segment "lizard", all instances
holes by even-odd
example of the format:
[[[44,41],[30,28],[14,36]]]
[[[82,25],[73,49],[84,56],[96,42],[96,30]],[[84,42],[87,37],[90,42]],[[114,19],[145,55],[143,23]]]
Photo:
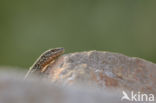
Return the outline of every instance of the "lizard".
[[[29,75],[34,74],[43,74],[46,69],[47,65],[50,64],[50,63],[55,61],[58,57],[64,53],[64,48],[61,47],[59,48],[50,49],[41,54],[39,57],[29,69],[27,73],[26,74],[24,79],[27,79]]]

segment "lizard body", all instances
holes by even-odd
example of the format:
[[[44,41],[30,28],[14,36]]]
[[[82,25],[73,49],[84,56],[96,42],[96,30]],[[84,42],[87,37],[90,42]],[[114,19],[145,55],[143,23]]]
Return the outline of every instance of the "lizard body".
[[[34,63],[30,68],[26,75],[25,76],[25,80],[28,76],[29,75],[33,73],[40,73],[40,74],[44,72],[46,68],[45,67],[52,62],[54,62],[57,58],[58,57],[63,54],[64,50],[64,48],[53,48],[55,49],[50,49],[41,54],[41,55]]]

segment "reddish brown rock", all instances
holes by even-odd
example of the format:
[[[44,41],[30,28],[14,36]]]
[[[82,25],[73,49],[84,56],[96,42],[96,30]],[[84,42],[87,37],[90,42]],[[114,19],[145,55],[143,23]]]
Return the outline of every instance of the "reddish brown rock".
[[[101,87],[110,88],[118,88],[126,90],[131,90],[143,92],[148,93],[152,93],[156,94],[156,64],[150,62],[139,58],[131,57],[126,56],[121,54],[108,52],[96,51],[91,51],[87,52],[80,52],[68,54],[66,54],[62,56],[56,61],[54,65],[49,65],[47,71],[45,72],[49,73],[48,76],[51,81],[55,83],[61,83],[67,85],[85,85]]]
[[[145,102],[146,97],[143,101],[132,101],[131,91],[134,90],[135,94],[149,93],[148,97],[152,94],[156,95],[156,64],[150,62],[142,59],[125,56],[121,54],[107,52],[93,51],[87,52],[82,52],[67,54],[63,55],[56,60],[53,64],[49,64],[46,69],[45,73],[45,77],[42,81],[40,77],[35,78],[31,78],[25,80],[23,75],[17,72],[16,73],[3,71],[0,72],[0,103],[106,103],[133,103],[131,102],[140,103]],[[125,99],[121,100],[125,95],[126,93],[130,99],[128,100]],[[151,103],[155,103],[155,97],[153,102]],[[4,67],[1,68],[4,70]],[[48,81],[46,77],[48,77]]]

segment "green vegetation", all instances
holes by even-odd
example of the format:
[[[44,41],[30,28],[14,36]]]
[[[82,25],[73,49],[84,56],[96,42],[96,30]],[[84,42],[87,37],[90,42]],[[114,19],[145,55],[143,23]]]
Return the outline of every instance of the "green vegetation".
[[[25,67],[29,67],[42,52],[50,48],[60,47],[64,47],[66,49],[66,53],[78,51],[96,50],[117,52],[125,54],[129,56],[135,56],[143,58],[151,61],[156,62],[156,31],[155,27],[156,23],[156,12],[155,14],[156,6],[155,7],[156,1],[152,0],[128,0],[122,1],[114,0],[114,2],[110,1],[98,0],[38,0],[40,1],[32,0],[15,0],[11,1],[5,0],[1,0],[0,3],[0,65],[4,65]]]

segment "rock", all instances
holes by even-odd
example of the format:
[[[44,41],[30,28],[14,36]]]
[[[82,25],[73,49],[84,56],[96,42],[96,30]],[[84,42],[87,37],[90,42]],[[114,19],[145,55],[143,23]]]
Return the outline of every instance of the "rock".
[[[47,68],[46,74],[48,74],[48,79],[54,83],[60,83],[64,85],[80,85],[91,86],[95,86],[99,88],[116,88],[125,90],[136,91],[147,93],[151,93],[156,94],[156,64],[150,62],[139,58],[133,57],[129,57],[121,54],[108,52],[96,51],[91,51],[87,52],[80,52],[68,54],[66,54],[60,57],[55,63],[56,64],[50,64]]]
[[[41,78],[35,76],[30,79],[24,80],[24,75],[21,73],[16,72],[16,73],[6,71],[6,70],[0,72],[0,103],[105,103],[103,102],[110,103],[131,103],[133,102],[138,103],[145,102],[147,101],[132,101],[131,93],[134,91],[138,100],[139,96],[140,98],[143,92],[149,98],[148,94],[153,96],[153,94],[156,95],[156,64],[150,62],[139,58],[129,57],[121,54],[108,52],[96,51],[91,51],[87,52],[80,52],[68,54],[61,55],[54,63],[48,65],[44,74],[45,77]],[[126,100],[120,100],[127,95],[130,99],[130,101]]]
[[[25,76],[20,75],[18,75],[22,73],[6,72],[0,72],[0,103],[104,103],[105,100],[108,103],[125,103],[120,100],[121,98],[121,91],[117,90],[111,91],[113,90],[101,90],[97,88],[93,88],[79,87],[67,86],[59,85],[45,81],[42,81],[36,78],[31,79],[27,80],[23,80],[23,77]]]

